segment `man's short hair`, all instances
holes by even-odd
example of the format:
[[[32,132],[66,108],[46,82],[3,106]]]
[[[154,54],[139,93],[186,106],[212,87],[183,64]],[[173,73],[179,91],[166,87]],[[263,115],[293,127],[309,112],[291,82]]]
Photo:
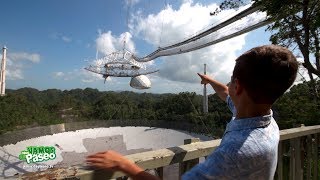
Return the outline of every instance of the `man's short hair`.
[[[236,59],[236,64],[233,73],[233,78],[237,78],[240,84],[243,85],[249,96],[255,103],[260,104],[272,104],[292,85],[295,80],[297,73],[298,67],[298,63],[294,55],[286,48],[280,46],[274,45],[266,45],[251,49]]]

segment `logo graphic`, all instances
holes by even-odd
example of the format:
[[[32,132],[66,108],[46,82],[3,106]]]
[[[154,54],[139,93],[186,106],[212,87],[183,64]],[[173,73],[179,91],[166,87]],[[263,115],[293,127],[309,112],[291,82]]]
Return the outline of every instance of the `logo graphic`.
[[[51,146],[31,146],[27,147],[27,150],[23,150],[19,156],[19,159],[27,162],[28,164],[33,163],[47,161],[55,159],[56,157],[55,147]]]

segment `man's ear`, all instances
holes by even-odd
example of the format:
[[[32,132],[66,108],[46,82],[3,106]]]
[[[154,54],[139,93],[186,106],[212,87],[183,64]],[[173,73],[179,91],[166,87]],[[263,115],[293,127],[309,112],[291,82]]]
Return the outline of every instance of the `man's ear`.
[[[243,91],[243,87],[238,79],[233,80],[236,82],[234,82],[235,84],[235,91],[236,95],[240,95]]]

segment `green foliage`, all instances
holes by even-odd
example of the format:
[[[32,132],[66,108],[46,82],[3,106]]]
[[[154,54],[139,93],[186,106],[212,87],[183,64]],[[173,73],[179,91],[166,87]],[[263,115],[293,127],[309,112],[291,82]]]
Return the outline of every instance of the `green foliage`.
[[[0,98],[0,133],[32,126],[44,125],[75,121],[90,120],[103,120],[107,121],[112,119],[133,120],[160,120],[193,123],[197,128],[202,129],[206,133],[213,133],[212,135],[217,136],[222,135],[224,129],[227,123],[231,118],[231,114],[225,103],[215,94],[208,97],[209,113],[205,114],[202,113],[202,96],[192,92],[182,92],[178,94],[159,94],[124,92],[99,92],[98,90],[89,88],[83,89],[75,89],[68,91],[64,91],[52,89],[41,91],[30,88],[24,88],[16,90],[7,90],[8,94]],[[282,96],[276,103],[273,108],[275,117],[281,128],[290,128],[300,124],[311,125],[320,124],[320,119],[319,102],[314,99],[310,92],[310,81],[305,83],[296,85],[287,93]],[[317,81],[318,92],[320,92],[320,82]]]
[[[54,114],[51,114],[48,110],[38,105],[36,100],[35,102],[29,100],[36,97],[33,97],[33,95],[28,93],[24,94],[17,91],[16,95],[11,93],[6,96],[0,98],[0,112],[1,116],[0,123],[0,133],[10,130],[22,128],[27,125],[31,126],[44,125],[63,122]]]
[[[276,102],[273,107],[275,117],[281,129],[294,128],[292,127],[300,126],[300,124],[304,124],[307,126],[312,125],[316,125],[320,124],[320,102],[314,99],[312,93],[310,82],[304,82],[306,83],[299,84],[292,87],[289,92],[285,94],[280,98]],[[317,81],[317,89],[319,93],[320,87],[320,81]]]
[[[266,12],[268,16],[274,23],[268,26],[268,30],[272,31],[273,33],[269,40],[274,44],[277,44],[294,49],[298,47],[303,57],[304,61],[302,64],[309,72],[309,76],[313,82],[312,73],[320,78],[320,59],[319,55],[320,49],[319,39],[320,33],[320,1],[316,0],[253,0],[255,6],[259,6],[261,10]],[[220,9],[225,9],[236,8],[249,2],[246,0],[224,0],[220,5]],[[313,93],[316,94],[314,86],[313,88]],[[216,14],[221,10],[216,10]]]
[[[266,12],[268,16],[273,22],[267,29],[273,33],[269,40],[274,44],[278,44],[292,49],[293,51],[297,46],[303,57],[304,62],[302,64],[308,71],[311,81],[292,87],[289,93],[287,93],[278,100],[274,106],[274,115],[276,118],[281,129],[294,127],[301,124],[310,125],[320,124],[320,107],[319,80],[315,79],[313,75],[320,77],[320,43],[319,39],[320,33],[320,1],[316,0],[253,0],[254,6],[259,6],[261,10]],[[220,6],[220,10],[223,9],[237,8],[243,4],[247,4],[247,0],[223,0]]]

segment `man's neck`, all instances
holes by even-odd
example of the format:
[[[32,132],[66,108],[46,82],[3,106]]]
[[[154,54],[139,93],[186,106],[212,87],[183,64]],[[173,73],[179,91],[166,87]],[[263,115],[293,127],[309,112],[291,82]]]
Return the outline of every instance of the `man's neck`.
[[[236,107],[237,109],[236,119],[250,118],[253,117],[269,115],[271,112],[271,105],[267,104],[246,104],[242,105],[238,106],[240,107]]]

